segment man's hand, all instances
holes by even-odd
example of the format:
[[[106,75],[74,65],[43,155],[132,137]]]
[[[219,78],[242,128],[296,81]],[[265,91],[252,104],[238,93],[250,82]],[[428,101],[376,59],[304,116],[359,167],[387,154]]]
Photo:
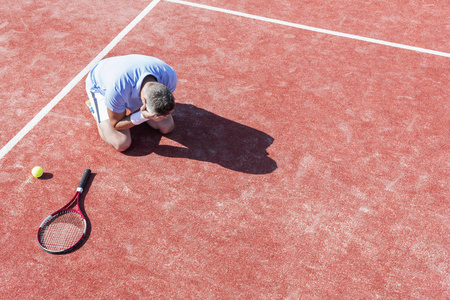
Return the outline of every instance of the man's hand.
[[[147,111],[146,104],[146,99],[143,99],[143,104],[140,109],[140,112],[141,110],[143,116],[148,119],[153,119],[151,118],[155,115],[153,114],[152,114]]]

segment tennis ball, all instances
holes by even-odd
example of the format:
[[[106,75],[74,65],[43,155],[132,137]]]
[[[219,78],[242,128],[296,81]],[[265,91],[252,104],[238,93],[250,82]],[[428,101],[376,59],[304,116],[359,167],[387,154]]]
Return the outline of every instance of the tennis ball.
[[[31,172],[34,177],[38,178],[42,176],[43,175],[43,171],[42,167],[38,166],[37,166],[33,168]]]

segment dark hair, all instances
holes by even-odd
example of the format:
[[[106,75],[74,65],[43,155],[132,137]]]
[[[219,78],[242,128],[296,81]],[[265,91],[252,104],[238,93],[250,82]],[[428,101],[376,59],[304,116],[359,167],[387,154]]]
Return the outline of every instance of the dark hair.
[[[168,88],[164,85],[156,82],[149,83],[144,86],[144,94],[147,100],[147,108],[150,112],[152,110],[156,113],[162,115],[168,115],[175,107],[175,100],[173,95]]]

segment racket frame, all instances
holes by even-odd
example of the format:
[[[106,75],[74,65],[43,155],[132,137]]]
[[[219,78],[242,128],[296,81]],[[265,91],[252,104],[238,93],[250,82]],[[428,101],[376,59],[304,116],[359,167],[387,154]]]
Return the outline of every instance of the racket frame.
[[[86,218],[81,210],[79,203],[79,198],[83,191],[85,185],[91,173],[91,169],[85,169],[84,174],[77,189],[76,193],[73,197],[68,203],[58,210],[53,213],[43,220],[43,221],[39,227],[37,234],[37,238],[38,244],[42,250],[52,254],[61,254],[69,252],[73,250],[82,241],[86,234],[87,226]],[[66,249],[56,251],[48,249],[41,243],[40,238],[40,234],[42,229],[50,218],[64,211],[72,211],[78,213],[82,218],[84,226],[83,234],[78,241],[68,248]],[[70,207],[76,202],[78,209],[70,209]]]

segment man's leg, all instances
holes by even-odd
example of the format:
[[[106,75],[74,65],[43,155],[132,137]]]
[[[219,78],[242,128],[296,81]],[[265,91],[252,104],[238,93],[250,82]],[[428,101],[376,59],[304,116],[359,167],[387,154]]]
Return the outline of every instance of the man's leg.
[[[131,135],[129,129],[117,131],[111,124],[108,116],[106,107],[104,103],[104,96],[98,93],[93,93],[87,90],[90,102],[91,111],[97,123],[97,127],[100,137],[108,144],[117,150],[122,152],[126,150],[131,144]]]
[[[160,121],[148,120],[147,123],[153,128],[159,130],[162,134],[166,134],[172,132],[175,126],[174,121],[172,115],[171,115],[166,118]]]
[[[118,151],[122,152],[129,148],[131,144],[132,139],[131,138],[130,130],[129,129],[117,131],[110,123],[109,119],[103,121],[97,125],[98,130],[99,134],[103,141],[104,141]]]

